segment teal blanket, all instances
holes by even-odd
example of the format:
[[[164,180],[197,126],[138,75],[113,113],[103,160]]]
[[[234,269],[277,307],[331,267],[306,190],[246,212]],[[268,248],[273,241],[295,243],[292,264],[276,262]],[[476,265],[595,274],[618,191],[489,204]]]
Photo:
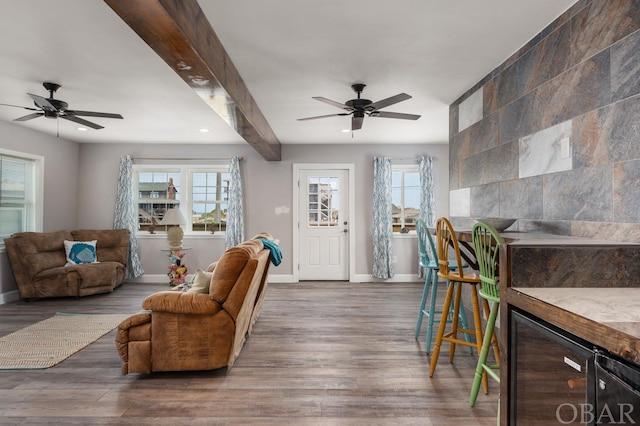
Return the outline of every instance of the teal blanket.
[[[270,259],[273,264],[277,266],[281,263],[282,257],[282,253],[278,245],[274,242],[265,238],[258,238],[263,244],[264,248],[270,250]]]

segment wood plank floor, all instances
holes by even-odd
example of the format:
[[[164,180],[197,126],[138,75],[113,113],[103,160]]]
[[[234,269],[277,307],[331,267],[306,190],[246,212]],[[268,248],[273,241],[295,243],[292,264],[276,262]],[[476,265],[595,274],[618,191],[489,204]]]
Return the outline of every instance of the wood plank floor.
[[[443,346],[435,377],[428,377],[429,356],[424,352],[424,334],[416,341],[413,334],[422,285],[418,283],[386,283],[306,282],[270,285],[262,314],[231,371],[158,373],[150,375],[121,375],[119,358],[115,348],[113,331],[57,366],[46,370],[0,370],[0,424],[5,425],[284,425],[416,425],[453,426],[496,425],[498,385],[490,382],[490,395],[480,394],[474,409],[467,404],[476,359],[464,350],[457,351],[453,365],[448,362],[448,345]],[[59,312],[80,313],[134,313],[140,311],[142,299],[153,292],[168,289],[166,284],[124,284],[113,293],[76,299],[66,298],[0,304],[0,335],[4,335]]]

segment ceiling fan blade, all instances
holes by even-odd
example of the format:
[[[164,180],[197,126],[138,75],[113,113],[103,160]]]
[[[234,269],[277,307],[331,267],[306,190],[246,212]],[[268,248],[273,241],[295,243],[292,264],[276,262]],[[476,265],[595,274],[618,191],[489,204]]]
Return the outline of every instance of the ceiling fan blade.
[[[323,118],[334,117],[339,116],[343,116],[350,115],[350,113],[339,113],[335,114],[331,114],[327,115],[315,116],[303,118],[296,119],[299,121],[311,120]]]
[[[366,109],[370,111],[380,109],[412,98],[411,96],[405,93],[400,93],[400,94],[378,101],[373,103],[366,106]]]
[[[342,103],[338,102],[322,97],[312,97],[312,98],[317,100],[339,108],[344,109],[350,111],[354,109],[346,105]]]
[[[364,117],[358,117],[354,116],[353,118],[352,116],[352,131],[354,130],[358,130],[362,128],[363,122]]]
[[[56,112],[58,111],[56,107],[47,99],[41,96],[36,95],[28,93],[28,94],[33,100],[36,105],[37,106],[42,109],[45,110],[49,111]]]
[[[13,121],[25,121],[40,117],[44,115],[44,113],[42,112],[38,112],[36,113],[28,114],[28,115],[14,119]]]
[[[65,119],[97,130],[101,129],[105,127],[99,125],[83,119],[72,115],[60,115],[59,118]]]
[[[399,119],[416,120],[422,116],[420,115],[409,114],[392,112],[378,111],[373,111],[368,115],[372,117],[391,118]]]
[[[21,106],[9,104],[0,103],[0,105],[5,106],[7,106],[21,108],[34,111],[39,111],[38,109],[34,108]]]
[[[67,110],[63,113],[66,115],[77,116],[82,116],[99,117],[104,118],[123,119],[122,115],[118,114],[87,111],[73,110]]]

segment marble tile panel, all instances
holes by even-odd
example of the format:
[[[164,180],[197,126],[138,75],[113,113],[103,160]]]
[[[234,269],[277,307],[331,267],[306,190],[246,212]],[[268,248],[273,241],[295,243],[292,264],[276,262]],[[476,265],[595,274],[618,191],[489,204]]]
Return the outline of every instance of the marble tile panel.
[[[531,117],[533,110],[535,98],[533,92],[527,94],[504,107],[500,108],[499,113],[499,122],[500,142],[504,143],[516,140],[524,136],[531,134],[540,129],[532,126],[535,119]]]
[[[449,163],[449,189],[451,190],[460,188],[460,181],[459,177],[460,169],[460,161],[452,161],[450,158]]]
[[[484,106],[483,104],[484,111],[484,115],[488,116],[498,111],[498,100],[496,82],[498,78],[498,74],[496,77],[488,81],[483,87],[484,92],[483,94],[483,98]]]
[[[611,63],[611,83],[612,101],[617,101],[640,93],[640,31],[637,31],[610,47]]]
[[[522,76],[521,73],[523,69],[528,72],[529,68],[520,64],[527,61],[526,58],[531,57],[531,50],[526,54],[494,78],[494,82],[496,93],[496,107],[500,108],[519,98],[525,94],[523,87],[522,81],[526,81],[526,76]]]
[[[467,187],[509,180],[517,178],[518,174],[517,166],[518,164],[518,149],[517,142],[505,144],[493,149],[485,151],[462,160],[461,164],[460,179],[460,186]]]
[[[466,131],[463,131],[453,136],[450,140],[450,151],[449,156],[450,160],[458,162],[466,158],[470,155],[470,139]]]
[[[640,248],[631,246],[569,246],[547,247],[521,247],[511,246],[511,287],[637,287],[640,274]]]
[[[637,138],[640,133],[640,94],[597,110],[587,113],[574,119],[572,132],[573,136],[573,164],[574,168],[597,166],[617,162],[640,159],[640,145]]]
[[[500,183],[500,217],[538,219],[543,219],[543,181],[542,177],[538,176],[524,179],[511,180]]]
[[[559,235],[571,236],[571,221],[553,220],[538,220],[518,219],[518,230],[522,232],[538,232]]]
[[[614,218],[615,222],[625,222],[640,223],[640,160],[635,160],[614,164],[613,169],[613,182],[614,192],[613,196]]]
[[[470,192],[471,200],[471,217],[500,217],[499,201],[500,199],[500,183],[493,183],[495,184],[482,185],[471,187],[471,194]]]
[[[640,3],[636,0],[617,0],[613,1],[594,1],[575,15],[571,22],[572,33],[572,63],[577,64],[605,49],[635,31],[640,27]]]
[[[599,239],[604,239],[614,241],[636,243],[640,243],[640,225],[636,223],[604,222],[580,221],[571,221],[571,236]]]
[[[521,138],[519,142],[519,177],[523,178],[569,170],[572,170],[572,160],[570,148],[571,142],[571,132],[572,128],[571,121],[569,120],[531,135]],[[565,144],[565,149],[561,146]]]
[[[470,188],[461,188],[463,189],[451,190],[449,193],[449,213],[451,216],[462,217],[470,217]]]
[[[610,103],[610,70],[609,51],[605,50],[565,72],[541,86],[533,92],[534,100],[532,107],[526,118],[532,121],[529,125],[533,132],[540,130],[570,119],[582,114],[599,108]]]
[[[449,109],[449,140],[451,140],[454,136],[458,134],[458,106],[456,105],[451,105]]]
[[[494,113],[469,127],[462,132],[464,138],[469,140],[464,144],[468,146],[467,156],[469,156],[495,148],[500,144],[499,140],[498,123],[498,114]]]
[[[570,65],[570,49],[569,38],[570,30],[569,26],[564,26],[550,34],[523,53],[519,59],[501,72],[492,82],[495,93],[492,103],[485,105],[492,108],[488,111],[493,111],[508,104],[524,95],[554,77],[568,69]]]
[[[483,91],[481,88],[473,93],[468,98],[461,102],[458,108],[459,120],[458,129],[460,132],[483,118]]]
[[[604,165],[610,163],[612,159],[609,152],[610,146],[611,123],[609,118],[611,115],[611,107],[609,106],[598,110],[589,112],[580,116],[576,117],[572,120],[572,148],[573,168],[580,168]]]
[[[607,166],[579,169],[547,175],[543,177],[543,196],[544,202],[543,213],[544,219],[600,221],[607,222],[613,221],[612,190],[612,166]]]
[[[565,25],[552,32],[545,38],[531,51],[531,55],[526,58],[526,61],[522,61],[522,72],[525,72],[524,68],[531,68],[527,73],[529,79],[523,82],[523,90],[527,92],[554,78],[570,68],[570,27]]]

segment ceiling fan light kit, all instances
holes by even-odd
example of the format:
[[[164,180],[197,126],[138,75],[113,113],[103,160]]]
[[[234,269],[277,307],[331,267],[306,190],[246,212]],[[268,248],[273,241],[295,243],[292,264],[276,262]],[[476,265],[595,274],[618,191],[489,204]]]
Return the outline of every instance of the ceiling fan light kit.
[[[1,105],[21,108],[38,112],[32,113],[15,119],[12,121],[25,121],[40,117],[55,119],[60,118],[88,127],[98,130],[105,127],[79,117],[82,116],[119,119],[123,119],[122,115],[118,114],[88,111],[72,110],[68,109],[68,103],[54,98],[54,93],[62,86],[58,84],[50,82],[44,82],[43,86],[49,93],[49,98],[45,98],[41,96],[28,93],[37,108],[28,107],[6,104],[0,104]]]
[[[313,99],[320,101],[347,111],[348,112],[325,115],[302,118],[298,119],[298,121],[310,120],[338,116],[352,116],[352,123],[351,130],[358,130],[362,128],[363,122],[365,116],[373,117],[390,118],[410,120],[416,120],[420,118],[420,115],[380,111],[380,109],[412,98],[409,94],[403,93],[375,102],[360,97],[366,85],[361,83],[354,83],[351,87],[357,94],[357,98],[349,100],[343,104],[323,97],[313,97]]]

